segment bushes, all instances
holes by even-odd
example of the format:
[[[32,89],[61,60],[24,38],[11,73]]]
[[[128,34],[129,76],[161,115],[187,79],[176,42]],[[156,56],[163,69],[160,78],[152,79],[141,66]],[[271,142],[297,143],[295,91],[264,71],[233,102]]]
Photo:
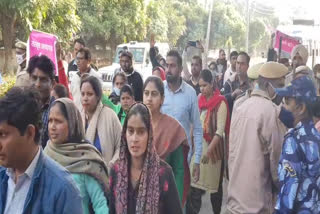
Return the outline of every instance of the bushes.
[[[16,80],[16,76],[5,76],[3,77],[4,83],[2,84],[0,84],[0,97],[4,96],[7,92],[8,91],[14,86]]]

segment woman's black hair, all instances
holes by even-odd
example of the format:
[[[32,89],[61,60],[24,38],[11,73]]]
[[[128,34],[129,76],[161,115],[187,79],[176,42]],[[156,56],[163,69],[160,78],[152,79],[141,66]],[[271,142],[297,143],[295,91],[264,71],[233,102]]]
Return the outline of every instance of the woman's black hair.
[[[88,76],[90,77],[87,77],[81,80],[80,89],[81,89],[83,84],[87,82],[88,83],[91,85],[95,93],[98,98],[98,101],[100,101],[102,97],[102,87],[100,82],[97,77],[92,76]]]
[[[119,72],[115,74],[113,78],[112,83],[114,84],[117,77],[119,76],[123,78],[125,82],[127,82],[127,78],[124,72]]]
[[[212,83],[213,79],[213,77],[211,71],[207,69],[205,69],[201,71],[200,74],[200,79],[204,80],[205,82]]]
[[[147,78],[144,84],[143,89],[144,91],[149,82],[153,82],[155,85],[161,96],[164,97],[164,86],[163,82],[159,77],[155,76],[151,76]]]
[[[127,93],[132,97],[134,98],[134,95],[133,90],[131,86],[127,84],[126,84],[121,88],[120,93],[120,98],[123,93]]]
[[[59,98],[68,97],[68,92],[66,87],[62,84],[56,84],[53,89]]]
[[[122,136],[125,136],[126,133],[128,120],[133,116],[135,115],[139,115],[142,121],[145,125],[148,133],[152,133],[151,126],[151,115],[147,106],[141,103],[137,103],[133,105],[132,105],[127,114],[123,127]]]

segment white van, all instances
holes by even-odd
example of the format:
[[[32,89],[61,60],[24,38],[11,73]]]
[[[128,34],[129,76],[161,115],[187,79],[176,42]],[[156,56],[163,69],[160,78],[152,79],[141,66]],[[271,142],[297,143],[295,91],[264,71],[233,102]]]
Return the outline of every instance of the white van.
[[[100,68],[98,72],[102,74],[103,84],[103,90],[110,92],[112,91],[112,81],[115,69],[120,68],[119,57],[120,51],[126,49],[133,54],[134,61],[133,64],[135,70],[141,74],[144,81],[150,76],[152,75],[152,64],[149,57],[150,43],[142,42],[131,41],[131,42],[125,44],[121,44],[117,46],[116,53],[114,57],[112,65],[105,67]],[[168,51],[169,51],[169,47],[168,43],[155,43],[159,50],[159,53],[165,58]]]

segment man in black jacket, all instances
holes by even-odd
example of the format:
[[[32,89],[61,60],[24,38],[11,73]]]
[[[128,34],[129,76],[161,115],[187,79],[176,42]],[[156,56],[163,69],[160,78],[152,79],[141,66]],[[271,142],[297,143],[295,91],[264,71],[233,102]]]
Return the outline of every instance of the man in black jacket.
[[[131,52],[127,51],[123,51],[120,56],[120,61],[121,71],[122,69],[125,73],[127,77],[128,84],[133,88],[134,93],[135,101],[142,101],[143,97],[143,81],[141,76],[138,72],[134,70],[133,65],[133,56]]]

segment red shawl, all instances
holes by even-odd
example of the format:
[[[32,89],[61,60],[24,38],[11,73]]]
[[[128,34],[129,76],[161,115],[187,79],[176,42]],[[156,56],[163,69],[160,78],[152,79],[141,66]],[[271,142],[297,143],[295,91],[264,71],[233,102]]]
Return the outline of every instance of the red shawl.
[[[207,109],[207,112],[203,128],[203,136],[205,140],[206,140],[208,144],[212,141],[213,137],[212,135],[211,137],[209,126],[210,128],[210,118],[212,117],[213,111],[215,108],[220,106],[221,102],[225,102],[227,106],[227,117],[225,129],[225,134],[228,139],[230,127],[230,114],[228,106],[227,101],[224,96],[221,95],[220,90],[216,89],[213,96],[208,100],[207,100],[205,96],[201,95],[200,96],[198,102],[199,107],[200,111]]]
[[[163,68],[159,66],[160,67],[156,67],[155,70],[154,68],[152,73],[157,70],[161,71],[160,72],[160,74],[162,81],[166,80],[166,77],[165,72]]]
[[[69,88],[68,79],[65,73],[65,72],[62,60],[61,60],[59,61],[58,62],[58,79],[60,84],[63,84],[66,88],[69,94],[69,98],[72,99],[72,98]]]

